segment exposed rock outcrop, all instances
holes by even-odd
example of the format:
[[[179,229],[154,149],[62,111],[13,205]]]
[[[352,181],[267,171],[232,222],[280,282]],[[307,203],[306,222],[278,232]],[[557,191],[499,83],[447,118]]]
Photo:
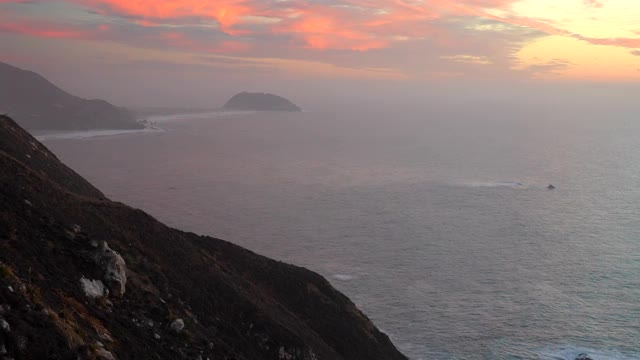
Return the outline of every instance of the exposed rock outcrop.
[[[93,299],[100,298],[108,296],[108,290],[100,280],[92,280],[82,277],[80,280],[80,284],[86,296]]]
[[[180,333],[184,329],[185,325],[184,321],[181,319],[177,319],[172,322],[171,322],[170,326],[171,330],[175,332],[176,333]]]
[[[112,295],[116,297],[121,297],[125,294],[127,280],[126,271],[126,264],[121,255],[109,248],[107,242],[103,241],[99,248],[95,258],[103,273],[103,280]]]
[[[175,359],[202,359],[375,360],[402,360],[406,359],[354,304],[319,275],[306,269],[271,260],[225,241],[171,229],[143,212],[105,198],[103,194],[63,164],[49,151],[7,117],[0,116],[0,282],[0,315],[10,327],[9,333],[0,330],[0,348],[6,358],[39,359]],[[109,291],[109,297],[88,298],[81,281],[83,277],[94,293],[99,295],[100,281]],[[170,325],[180,318],[186,326],[177,334]],[[119,292],[122,298],[114,298],[112,292]]]

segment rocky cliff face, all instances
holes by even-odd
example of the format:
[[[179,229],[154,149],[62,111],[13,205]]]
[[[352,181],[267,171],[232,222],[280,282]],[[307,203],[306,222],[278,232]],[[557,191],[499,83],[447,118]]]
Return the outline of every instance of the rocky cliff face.
[[[264,93],[255,93],[243,92],[233,96],[224,106],[223,109],[232,110],[255,111],[274,111],[301,112],[300,108],[287,99],[276,95]]]
[[[6,113],[13,117],[23,127],[33,130],[75,130],[98,129],[136,129],[142,127],[127,110],[117,107],[103,100],[86,100],[70,94],[59,88],[38,74],[28,71],[0,62],[0,113]]]
[[[224,241],[171,229],[143,212],[106,199],[103,194],[59,161],[55,156],[9,118],[0,116],[0,359],[288,359],[406,359],[355,305],[315,272],[269,259]]]

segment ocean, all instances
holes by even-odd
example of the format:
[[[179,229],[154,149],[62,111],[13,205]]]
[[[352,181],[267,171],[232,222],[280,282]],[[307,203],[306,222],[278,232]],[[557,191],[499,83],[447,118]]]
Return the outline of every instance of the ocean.
[[[640,360],[640,123],[630,113],[514,106],[497,111],[478,106],[451,106],[443,104],[422,110],[369,104],[365,106],[337,106],[300,113],[237,113],[155,117],[156,131],[43,137],[44,143],[69,165],[112,198],[142,209],[173,227],[229,240],[264,255],[317,271],[355,302],[410,359],[573,359],[580,353],[589,353],[594,360]]]

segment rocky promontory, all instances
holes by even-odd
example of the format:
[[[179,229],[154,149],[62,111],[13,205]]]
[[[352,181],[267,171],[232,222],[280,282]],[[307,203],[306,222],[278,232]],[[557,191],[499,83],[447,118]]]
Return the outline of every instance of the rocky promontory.
[[[280,96],[266,93],[257,93],[243,92],[233,96],[231,99],[229,99],[223,107],[224,110],[258,111],[274,111],[297,112],[301,112],[300,108],[289,100]]]
[[[124,108],[117,107],[103,100],[88,100],[70,94],[56,86],[39,74],[18,68],[8,64],[0,62],[0,114],[8,114],[23,127],[30,130],[79,130],[102,129],[140,129],[144,126],[135,121],[134,115]]]
[[[0,359],[114,359],[319,360],[361,359],[374,360],[406,360],[385,335],[345,296],[334,288],[321,276],[306,269],[272,260],[225,241],[170,228],[142,211],[108,199],[97,189],[58,160],[56,156],[8,117],[0,116],[0,268]]]

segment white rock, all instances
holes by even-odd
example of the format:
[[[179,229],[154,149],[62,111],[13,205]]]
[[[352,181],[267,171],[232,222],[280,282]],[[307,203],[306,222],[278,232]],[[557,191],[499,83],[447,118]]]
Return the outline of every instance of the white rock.
[[[112,294],[117,297],[122,297],[125,293],[127,277],[126,276],[126,264],[123,258],[115,251],[109,248],[107,242],[103,242],[99,250],[98,261],[104,268],[104,277],[103,279]]]
[[[154,338],[157,340],[161,339],[161,336],[160,335],[156,333],[155,335],[154,333]]]
[[[113,339],[108,333],[104,332],[99,332],[98,335],[98,337],[102,340],[106,342],[112,343],[114,341]]]
[[[1,328],[3,332],[8,333],[11,331],[11,328],[9,324],[4,318],[0,318],[0,330]]]
[[[96,358],[96,359],[105,360],[116,360],[114,356],[108,351],[102,348],[100,348],[95,352]]]
[[[81,286],[86,296],[90,298],[99,298],[104,297],[107,290],[101,280],[92,280],[82,277],[80,280]]]
[[[174,320],[170,325],[171,330],[172,330],[177,333],[179,333],[184,329],[185,325],[183,320],[179,318],[179,319]]]

